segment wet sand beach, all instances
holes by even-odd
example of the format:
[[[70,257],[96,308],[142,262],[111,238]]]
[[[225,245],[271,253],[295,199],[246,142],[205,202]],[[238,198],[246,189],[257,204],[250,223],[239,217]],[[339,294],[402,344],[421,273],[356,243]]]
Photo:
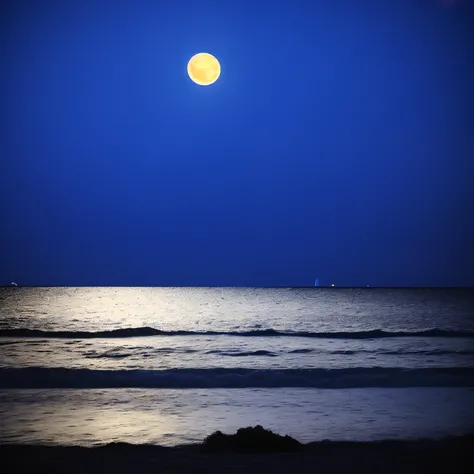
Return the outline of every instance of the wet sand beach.
[[[459,473],[470,472],[474,459],[474,435],[438,440],[364,442],[317,442],[304,445],[298,453],[204,453],[200,444],[176,447],[164,447],[147,445],[113,444],[95,448],[75,447],[56,447],[25,445],[1,445],[0,450],[2,472],[6,474],[21,472],[38,474],[69,473],[77,474],[112,473],[205,473],[272,473],[276,474],[297,473],[353,473],[430,473],[434,472]]]

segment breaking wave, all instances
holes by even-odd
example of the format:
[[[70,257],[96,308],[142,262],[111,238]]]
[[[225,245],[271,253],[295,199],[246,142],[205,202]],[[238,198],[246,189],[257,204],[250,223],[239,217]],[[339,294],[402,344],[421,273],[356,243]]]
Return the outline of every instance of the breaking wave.
[[[307,387],[332,389],[341,388],[357,388],[380,387],[386,388],[411,387],[474,387],[474,368],[426,368],[420,369],[386,368],[306,369],[251,369],[235,368],[147,370],[98,370],[31,367],[19,369],[0,369],[0,388],[169,388],[266,388],[289,387]]]

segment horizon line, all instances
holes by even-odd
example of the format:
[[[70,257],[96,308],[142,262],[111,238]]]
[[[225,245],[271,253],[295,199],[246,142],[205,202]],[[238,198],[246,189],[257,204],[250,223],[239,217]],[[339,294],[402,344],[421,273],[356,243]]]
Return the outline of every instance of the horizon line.
[[[248,286],[240,285],[18,285],[7,284],[9,285],[0,285],[0,288],[90,288],[221,288],[276,289],[341,289],[474,289],[474,285],[410,285],[391,286],[379,285],[367,285],[363,286],[359,285],[310,285],[306,286],[298,285],[294,286],[288,285],[257,286],[253,285]]]

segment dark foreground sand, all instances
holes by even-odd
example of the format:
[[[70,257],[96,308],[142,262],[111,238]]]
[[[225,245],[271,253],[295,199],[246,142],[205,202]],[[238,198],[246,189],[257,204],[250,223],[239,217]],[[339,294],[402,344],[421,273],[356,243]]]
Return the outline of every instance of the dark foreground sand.
[[[306,444],[299,453],[246,454],[240,453],[203,453],[199,445],[170,448],[142,445],[114,444],[96,448],[27,446],[23,445],[0,445],[0,471],[4,473],[32,473],[36,474],[83,473],[91,474],[100,473],[241,473],[245,474],[262,473],[276,474],[323,473],[365,474],[382,473],[461,473],[474,472],[474,435],[437,441],[393,441],[366,443],[344,442],[321,442]]]

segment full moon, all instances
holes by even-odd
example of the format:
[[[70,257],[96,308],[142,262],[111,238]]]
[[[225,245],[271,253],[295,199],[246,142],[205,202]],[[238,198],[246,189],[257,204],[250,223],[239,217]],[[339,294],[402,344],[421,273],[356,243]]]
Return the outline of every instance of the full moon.
[[[189,60],[187,67],[187,71],[189,76],[196,84],[204,86],[213,84],[219,77],[221,70],[219,62],[214,56],[208,53],[198,53]]]

